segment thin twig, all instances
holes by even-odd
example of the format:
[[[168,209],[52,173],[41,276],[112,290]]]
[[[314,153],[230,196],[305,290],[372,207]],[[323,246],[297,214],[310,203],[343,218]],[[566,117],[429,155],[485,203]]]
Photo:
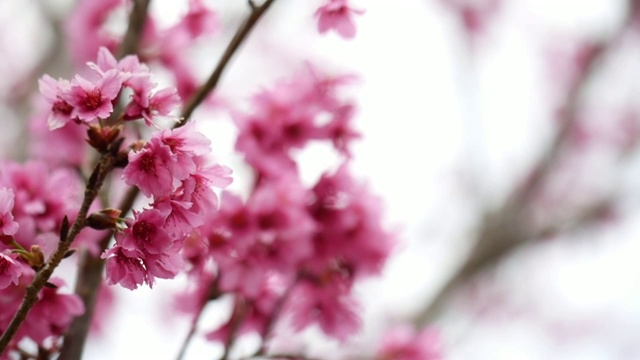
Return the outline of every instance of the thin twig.
[[[280,297],[269,317],[265,326],[264,331],[262,335],[262,342],[258,350],[254,353],[253,357],[262,356],[266,351],[266,346],[268,341],[272,334],[271,334],[281,314],[283,309],[293,290],[298,283],[299,277],[297,277],[287,288],[283,294]]]
[[[239,28],[229,43],[216,67],[204,85],[194,94],[185,107],[182,112],[180,121],[177,125],[178,127],[184,125],[191,116],[193,112],[206,98],[216,87],[226,67],[233,56],[260,19],[269,8],[275,0],[267,0],[261,5],[256,8],[254,2],[249,2],[254,6],[250,6],[251,12],[249,16]]]
[[[224,351],[222,356],[220,360],[227,360],[236,338],[236,336],[245,318],[247,310],[247,305],[243,299],[236,297],[235,305],[230,321],[230,326],[228,336],[225,342],[224,347]]]

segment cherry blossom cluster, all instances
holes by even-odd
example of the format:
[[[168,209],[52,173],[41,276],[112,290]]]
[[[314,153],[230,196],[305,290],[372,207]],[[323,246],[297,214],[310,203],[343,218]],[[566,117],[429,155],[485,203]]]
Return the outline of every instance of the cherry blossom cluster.
[[[184,54],[189,52],[193,44],[199,40],[216,34],[220,27],[220,22],[215,11],[206,6],[202,0],[190,0],[188,11],[174,26],[160,29],[152,13],[147,16],[138,53],[144,63],[156,63],[167,69],[174,79],[175,85],[181,98],[185,99],[191,96],[200,83],[193,70],[194,66]],[[114,13],[130,5],[130,0],[81,0],[66,23],[66,33],[70,40],[72,54],[76,63],[83,64],[93,58],[100,47],[107,47],[111,52],[115,52],[122,40],[119,35],[110,29],[109,21]]]
[[[97,63],[89,63],[89,67],[93,70],[87,78],[77,75],[70,81],[63,79],[55,80],[46,74],[40,81],[40,91],[51,106],[51,110],[48,120],[50,129],[54,130],[62,127],[72,120],[78,123],[94,123],[99,120],[105,120],[111,117],[114,109],[114,104],[123,90],[130,90],[132,94],[124,112],[121,116],[122,121],[143,118],[148,125],[153,124],[152,117],[167,116],[181,101],[174,89],[168,88],[157,91],[153,91],[156,87],[148,67],[140,62],[137,56],[128,56],[119,61],[105,48],[99,48]]]
[[[152,285],[155,278],[172,278],[181,268],[182,259],[178,254],[187,235],[205,222],[205,217],[218,208],[218,199],[211,186],[224,187],[231,182],[230,169],[219,165],[208,165],[206,156],[210,153],[210,141],[195,129],[193,123],[171,130],[158,130],[158,118],[169,117],[180,100],[174,87],[157,90],[149,69],[135,56],[128,56],[119,61],[105,48],[100,48],[96,62],[90,62],[87,76],[76,75],[73,80],[55,79],[45,75],[40,81],[40,90],[47,103],[45,115],[35,118],[47,123],[52,133],[75,128],[85,128],[86,142],[101,153],[113,155],[116,167],[123,167],[122,178],[126,184],[138,187],[143,194],[154,199],[149,208],[133,212],[133,218],[121,219],[118,209],[101,209],[100,202],[94,202],[89,210],[94,213],[87,219],[86,226],[74,241],[74,248],[84,247],[96,256],[101,252],[98,242],[104,235],[96,230],[115,229],[116,245],[101,255],[106,259],[107,282],[133,289],[144,283]],[[61,232],[77,216],[83,194],[81,180],[77,171],[63,164],[54,168],[42,161],[33,160],[23,164],[6,161],[0,172],[0,298],[3,306],[0,310],[0,329],[6,328],[22,301],[26,288],[45,264],[64,238]],[[61,336],[74,317],[84,312],[83,303],[77,295],[68,295],[58,291],[65,284],[61,279],[52,278],[12,342],[13,347],[26,337],[45,347],[45,340]],[[148,141],[129,139],[124,124],[139,118],[154,131]],[[47,348],[54,352],[56,344],[48,342]],[[125,140],[130,144],[127,149],[119,150]]]
[[[134,218],[126,221],[127,228],[116,234],[116,245],[102,255],[107,259],[107,283],[112,284],[118,283],[127,288],[134,289],[145,282],[151,287],[155,278],[173,278],[182,267],[182,259],[178,252],[183,248],[185,238],[195,229],[205,223],[205,218],[217,209],[218,199],[210,186],[224,187],[231,183],[231,169],[218,165],[207,166],[204,156],[211,151],[210,142],[205,136],[195,130],[192,122],[181,128],[156,132],[141,149],[129,153],[129,161],[123,172],[123,179],[127,184],[137,186],[145,196],[154,198],[149,208],[134,213]]]
[[[63,168],[52,169],[43,162],[33,161],[22,164],[9,161],[4,161],[0,173],[0,304],[0,328],[5,330],[21,303],[26,289],[33,279],[36,271],[40,269],[57,245],[59,237],[58,230],[65,215],[72,216],[79,206],[78,196],[81,192],[80,181],[73,172]],[[40,299],[26,318],[25,322],[12,341],[14,345],[25,338],[29,338],[42,346],[48,338],[62,335],[73,318],[84,312],[83,303],[77,295],[63,293],[64,281],[59,278],[52,278],[49,282],[49,286],[40,293]],[[97,251],[95,233],[85,232],[77,239],[78,246],[85,246],[91,251]],[[1,360],[9,357],[0,356]]]
[[[214,214],[211,221],[200,228],[200,236],[192,238],[185,249],[186,260],[191,266],[190,274],[197,286],[181,297],[182,307],[191,312],[198,312],[215,293],[234,293],[236,309],[227,323],[208,333],[207,339],[224,341],[241,317],[240,333],[256,332],[267,339],[280,310],[286,312],[292,320],[291,325],[298,330],[317,324],[327,335],[344,340],[359,328],[358,304],[351,294],[357,280],[379,273],[394,244],[394,236],[381,225],[380,203],[348,171],[351,141],[359,136],[350,123],[356,106],[339,96],[339,89],[349,82],[353,77],[332,77],[320,74],[310,67],[293,79],[279,82],[274,88],[263,91],[253,98],[254,112],[235,116],[240,132],[236,145],[254,171],[256,180],[253,189],[246,200],[227,192],[223,193],[220,211]],[[313,141],[331,143],[343,157],[344,162],[337,170],[326,172],[311,188],[302,183],[293,154]],[[185,306],[184,299],[190,299],[191,305]]]

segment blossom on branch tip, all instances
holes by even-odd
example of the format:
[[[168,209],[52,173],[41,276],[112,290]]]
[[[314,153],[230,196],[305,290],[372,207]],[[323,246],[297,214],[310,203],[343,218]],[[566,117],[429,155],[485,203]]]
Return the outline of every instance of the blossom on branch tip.
[[[46,100],[51,106],[50,112],[47,120],[50,130],[54,130],[62,127],[73,119],[72,114],[73,106],[63,98],[70,90],[71,86],[69,81],[62,79],[56,80],[45,74],[38,82],[40,92]]]
[[[119,72],[115,70],[109,70],[95,82],[90,81],[78,75],[74,79],[71,83],[69,91],[63,94],[63,99],[73,106],[72,117],[77,117],[80,121],[90,122],[100,118],[108,118],[111,114],[113,110],[113,103],[120,91],[122,86],[122,80]]]
[[[330,1],[316,10],[316,16],[318,16],[318,31],[323,34],[330,30],[334,30],[345,39],[351,39],[355,37],[356,33],[356,28],[353,15],[360,15],[364,13],[364,10],[355,9],[351,7],[348,0],[328,0]]]

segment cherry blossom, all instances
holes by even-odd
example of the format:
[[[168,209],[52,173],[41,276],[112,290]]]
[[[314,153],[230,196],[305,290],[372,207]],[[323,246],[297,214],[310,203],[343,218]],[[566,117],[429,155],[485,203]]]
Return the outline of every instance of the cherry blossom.
[[[364,11],[351,7],[348,0],[329,0],[329,2],[322,6],[315,12],[318,17],[318,31],[323,34],[330,30],[334,30],[341,36],[346,39],[351,39],[355,37],[356,33],[356,28],[353,15],[359,15],[364,13]]]

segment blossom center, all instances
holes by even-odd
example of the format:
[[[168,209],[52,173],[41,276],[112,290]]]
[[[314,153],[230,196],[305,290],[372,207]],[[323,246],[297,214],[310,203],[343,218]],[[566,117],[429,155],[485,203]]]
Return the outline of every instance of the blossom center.
[[[145,242],[150,242],[155,232],[154,226],[144,221],[140,221],[133,225],[132,232],[135,238],[143,240]]]
[[[84,104],[87,109],[94,110],[100,107],[100,106],[102,102],[102,97],[101,93],[99,89],[95,89],[95,90],[89,92],[85,92],[86,95],[84,100]]]
[[[70,104],[63,100],[58,100],[53,104],[52,109],[55,112],[66,114],[68,115],[72,112],[73,108]]]
[[[144,155],[140,161],[140,169],[144,172],[148,174],[155,174],[155,160],[152,155]]]

